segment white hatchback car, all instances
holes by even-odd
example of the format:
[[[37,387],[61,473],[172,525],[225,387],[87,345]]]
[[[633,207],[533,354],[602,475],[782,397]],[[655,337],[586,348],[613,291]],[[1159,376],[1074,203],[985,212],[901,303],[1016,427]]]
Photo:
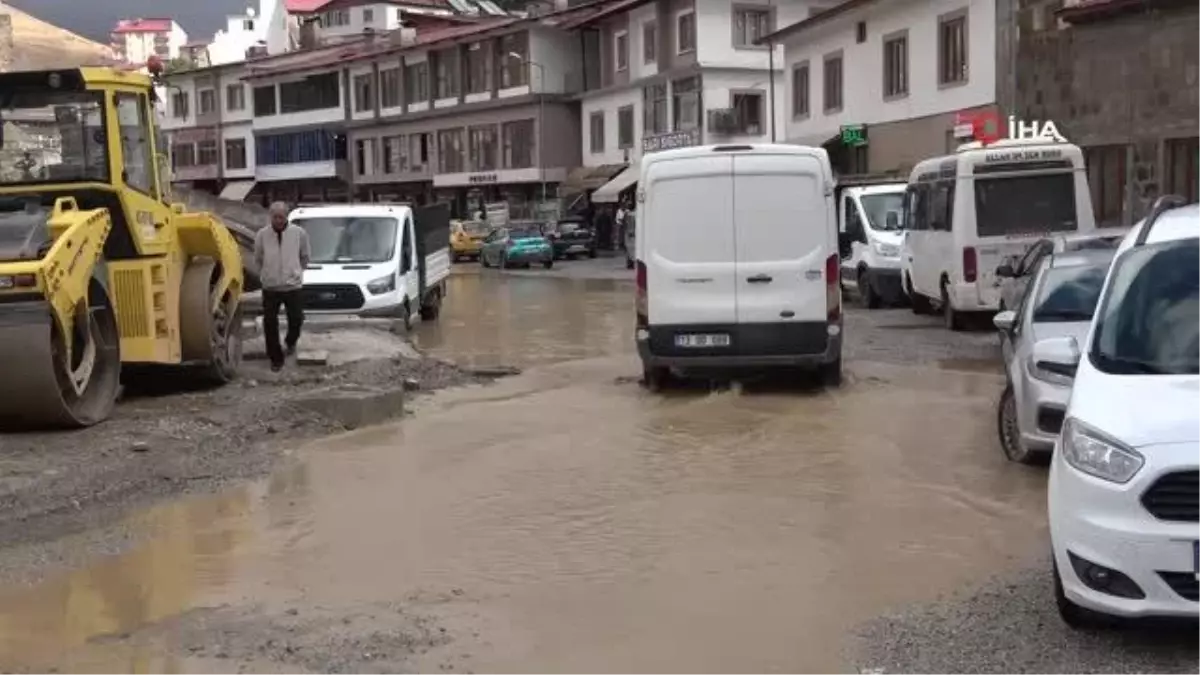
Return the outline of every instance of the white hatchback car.
[[[1073,337],[1050,338],[1035,344],[1033,360],[1040,368],[1074,377],[1073,390],[1050,470],[1048,506],[1058,608],[1065,622],[1078,628],[1104,623],[1114,617],[1197,617],[1200,570],[1200,530],[1198,526],[1200,444],[1200,206],[1165,196],[1121,243],[1105,283],[1089,333],[1082,350]]]

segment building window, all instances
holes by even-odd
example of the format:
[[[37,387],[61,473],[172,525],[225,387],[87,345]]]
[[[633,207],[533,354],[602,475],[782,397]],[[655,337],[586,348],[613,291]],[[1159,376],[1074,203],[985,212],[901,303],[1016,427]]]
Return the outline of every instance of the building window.
[[[463,173],[466,169],[464,138],[464,132],[462,128],[438,131],[438,163],[439,173]]]
[[[200,115],[208,115],[216,112],[216,103],[215,90],[211,89],[203,89],[198,92],[198,106]]]
[[[405,63],[404,83],[405,101],[409,104],[429,101],[429,65],[427,60],[415,63]]]
[[[506,35],[500,38],[498,51],[501,56],[503,66],[500,70],[500,88],[504,89],[528,85],[529,69],[527,64],[529,47],[528,33],[519,33]]]
[[[765,98],[763,92],[741,92],[731,94],[731,101],[735,122],[735,128],[738,133],[749,135],[759,135],[763,133],[764,102]]]
[[[372,83],[372,75],[369,73],[354,76],[353,80],[354,84],[354,108],[355,112],[371,111],[374,107],[374,93]]]
[[[907,33],[886,38],[883,43],[884,93],[884,98],[895,98],[904,96],[908,94],[908,62]]]
[[[466,55],[467,61],[466,75],[467,79],[467,94],[473,94],[490,92],[492,87],[491,78],[491,51],[488,44],[483,42],[477,42],[468,46]]]
[[[697,75],[672,82],[673,112],[674,131],[690,130],[699,128],[701,115],[701,103],[700,98],[701,92],[700,79]]]
[[[225,141],[225,168],[232,170],[247,169],[247,164],[246,142],[245,139],[231,139]]]
[[[257,117],[270,116],[276,114],[277,110],[276,99],[276,89],[274,85],[253,88],[253,95],[254,115]]]
[[[1179,195],[1185,198],[1189,204],[1197,201],[1198,183],[1200,179],[1197,172],[1197,165],[1200,158],[1200,138],[1190,138],[1169,139],[1165,141],[1166,179],[1166,193]]]
[[[677,28],[677,52],[681,54],[694,51],[696,46],[696,29],[695,16],[694,12],[689,11],[678,15],[676,20]]]
[[[384,137],[382,146],[383,156],[382,166],[385,174],[398,174],[408,171],[408,139],[403,135]]]
[[[456,97],[460,94],[459,79],[459,53],[457,47],[439,51],[430,56],[434,59],[435,75],[436,73],[434,99],[447,99]]]
[[[810,68],[808,62],[803,62],[793,67],[792,74],[792,109],[794,118],[800,118],[807,117],[810,113]]]
[[[172,94],[172,113],[174,118],[179,119],[187,119],[189,115],[189,98],[187,92],[183,91],[177,91]]]
[[[240,111],[245,109],[245,93],[243,84],[231,84],[226,86],[226,107],[228,111]]]
[[[938,49],[939,85],[959,84],[968,81],[967,17],[964,11],[939,18]]]
[[[618,149],[628,149],[633,147],[634,143],[634,108],[631,104],[620,108],[618,111]]]
[[[733,46],[739,48],[756,47],[759,39],[772,32],[773,17],[770,8],[745,8],[734,7],[733,33]]]
[[[827,55],[824,62],[823,81],[823,109],[825,113],[832,113],[840,111],[843,106],[843,58],[840,52],[833,55]]]
[[[197,143],[197,161],[200,166],[213,166],[219,164],[219,159],[218,148],[216,140],[204,140]]]
[[[503,169],[522,169],[532,167],[536,141],[534,137],[535,131],[534,120],[530,119],[502,124],[503,164]]]
[[[393,108],[401,105],[400,77],[400,68],[382,69],[379,74],[380,86],[380,103],[382,108]]]
[[[620,72],[628,70],[629,60],[629,43],[628,34],[625,30],[614,34],[614,45],[615,63],[616,71]]]
[[[345,9],[339,10],[332,10],[321,15],[321,22],[322,26],[327,28],[347,26],[350,24],[350,16],[349,11]]]
[[[429,133],[418,133],[409,135],[410,146],[409,161],[411,171],[425,171],[430,162],[430,149],[432,145],[432,135]]]
[[[499,147],[497,125],[489,125],[469,127],[469,146],[471,170],[476,172],[495,171],[498,167],[498,155]]]
[[[196,166],[196,152],[195,144],[189,143],[181,143],[173,145],[172,158],[172,164],[175,169],[187,168]]]
[[[356,175],[362,176],[366,175],[368,166],[367,147],[367,143],[366,139],[360,139],[355,142],[355,167]]]
[[[668,130],[667,101],[667,85],[664,83],[647,86],[643,91],[644,133],[648,135],[664,133]]]
[[[1095,218],[1098,225],[1107,226],[1123,224],[1124,218],[1124,211],[1127,188],[1127,147],[1122,145],[1088,147],[1084,149],[1085,159]]]
[[[340,77],[338,72],[328,72],[309,76],[301,80],[279,84],[280,112],[284,114],[341,107],[340,88]]]
[[[261,136],[255,138],[256,154],[256,165],[276,165],[331,161],[337,158],[337,144],[333,135],[324,129],[313,129],[305,131]]]
[[[604,139],[605,126],[604,111],[591,112],[589,119],[589,128],[590,152],[594,154],[601,153],[605,150],[605,137]]]
[[[643,60],[645,64],[655,63],[657,60],[658,42],[657,31],[657,26],[655,22],[651,21],[643,25]]]
[[[374,8],[363,8],[362,13],[362,20],[363,24],[368,25],[374,23]]]

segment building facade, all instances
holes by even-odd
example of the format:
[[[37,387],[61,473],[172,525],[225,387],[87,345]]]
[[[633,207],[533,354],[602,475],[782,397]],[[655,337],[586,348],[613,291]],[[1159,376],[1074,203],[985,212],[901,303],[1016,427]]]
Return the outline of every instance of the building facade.
[[[997,110],[996,52],[996,0],[850,0],[812,15],[769,38],[784,45],[787,142],[827,147],[838,174],[889,173],[903,175],[922,159],[953,151],[957,146],[953,131],[959,113]]]
[[[187,33],[171,18],[140,18],[120,21],[113,30],[111,36],[111,45],[116,57],[127,63],[143,65],[152,55],[166,61],[179,57],[182,49],[188,42]]]

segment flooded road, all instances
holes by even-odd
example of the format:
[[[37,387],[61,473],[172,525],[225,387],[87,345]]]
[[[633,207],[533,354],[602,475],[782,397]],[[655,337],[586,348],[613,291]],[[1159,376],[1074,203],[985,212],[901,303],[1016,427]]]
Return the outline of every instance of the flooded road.
[[[456,274],[440,324],[419,329],[422,349],[467,363],[526,367],[525,374],[484,387],[447,391],[421,402],[417,414],[399,424],[340,435],[302,448],[272,478],[218,495],[165,504],[135,517],[128,526],[149,535],[136,548],[29,587],[0,589],[0,668],[147,671],[317,670],[582,671],[840,671],[852,668],[846,653],[853,627],[905,603],[918,602],[1027,564],[1045,548],[1044,474],[1007,465],[994,445],[993,406],[1001,380],[995,373],[849,360],[847,383],[839,390],[649,394],[637,386],[628,282]]]

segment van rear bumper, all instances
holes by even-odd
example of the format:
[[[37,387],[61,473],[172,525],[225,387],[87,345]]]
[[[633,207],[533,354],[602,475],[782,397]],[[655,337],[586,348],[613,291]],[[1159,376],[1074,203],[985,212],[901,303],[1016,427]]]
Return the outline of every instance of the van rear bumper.
[[[704,368],[783,366],[815,367],[834,362],[840,358],[842,349],[842,325],[838,321],[836,335],[830,335],[828,323],[817,322],[717,325],[661,325],[638,329],[636,335],[638,353],[644,364],[651,367]],[[676,334],[728,334],[731,342],[730,347],[691,348],[674,346]]]

